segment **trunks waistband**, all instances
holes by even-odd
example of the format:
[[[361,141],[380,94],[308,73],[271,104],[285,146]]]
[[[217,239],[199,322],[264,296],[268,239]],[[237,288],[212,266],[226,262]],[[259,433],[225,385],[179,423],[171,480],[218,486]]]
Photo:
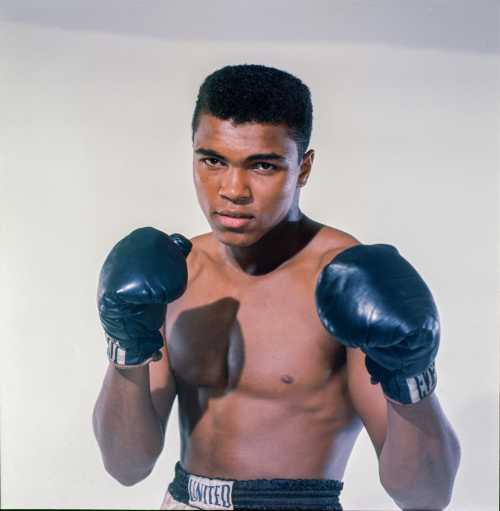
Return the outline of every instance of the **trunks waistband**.
[[[199,509],[222,510],[239,510],[244,509],[253,510],[264,509],[285,510],[289,509],[300,510],[343,510],[338,499],[343,486],[341,481],[330,479],[269,479],[235,480],[204,477],[186,472],[178,461],[175,467],[175,478],[168,488],[170,493],[176,500]]]

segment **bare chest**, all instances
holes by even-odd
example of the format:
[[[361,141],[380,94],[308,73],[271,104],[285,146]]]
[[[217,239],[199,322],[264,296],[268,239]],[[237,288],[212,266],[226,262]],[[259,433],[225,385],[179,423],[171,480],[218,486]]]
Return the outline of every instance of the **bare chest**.
[[[171,365],[177,379],[191,386],[206,387],[224,392],[236,389],[257,398],[285,397],[290,394],[297,398],[297,393],[307,393],[324,387],[335,372],[341,369],[345,360],[343,349],[331,339],[322,326],[317,315],[314,297],[316,275],[308,269],[299,268],[276,273],[269,277],[250,279],[243,283],[232,280],[215,269],[208,267],[188,288],[185,294],[168,308],[166,325],[167,345]]]

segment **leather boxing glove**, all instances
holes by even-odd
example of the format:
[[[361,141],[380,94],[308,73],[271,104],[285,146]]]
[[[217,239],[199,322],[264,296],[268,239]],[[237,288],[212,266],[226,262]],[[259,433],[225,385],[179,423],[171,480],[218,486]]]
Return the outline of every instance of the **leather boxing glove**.
[[[163,346],[163,339],[159,330],[163,324],[166,311],[166,305],[182,295],[187,285],[187,273],[186,258],[191,249],[190,241],[178,234],[168,235],[151,227],[143,227],[135,230],[115,245],[107,257],[100,273],[98,288],[98,310],[108,345],[108,358],[115,364],[121,366],[132,366],[144,364],[152,360],[154,354]]]
[[[395,247],[383,244],[370,245],[359,245],[346,249],[325,266],[319,276],[316,289],[316,302],[320,319],[327,330],[341,342],[347,346],[360,348],[366,355],[366,366],[372,378],[372,383],[380,383],[385,394],[388,398],[403,404],[417,403],[434,390],[436,383],[434,360],[438,349],[440,330],[438,312],[430,290],[414,268],[400,255]]]

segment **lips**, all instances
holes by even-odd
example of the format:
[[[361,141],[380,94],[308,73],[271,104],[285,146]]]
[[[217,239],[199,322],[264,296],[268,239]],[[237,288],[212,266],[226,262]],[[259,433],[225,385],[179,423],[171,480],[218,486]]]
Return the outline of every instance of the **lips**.
[[[252,221],[254,216],[248,213],[243,212],[239,211],[225,210],[215,211],[214,215],[217,221],[223,226],[227,228],[231,228],[236,229],[243,227]]]

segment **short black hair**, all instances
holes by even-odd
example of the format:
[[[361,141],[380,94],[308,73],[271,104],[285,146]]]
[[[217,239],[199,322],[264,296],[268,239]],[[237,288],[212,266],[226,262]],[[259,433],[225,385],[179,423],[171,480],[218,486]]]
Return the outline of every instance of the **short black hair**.
[[[296,142],[300,161],[309,145],[312,128],[312,106],[310,90],[301,80],[289,73],[278,69],[261,65],[244,64],[224,67],[208,75],[200,87],[192,120],[192,134],[193,138],[199,123],[200,114],[207,113],[224,120],[230,119],[237,124],[249,122],[287,125],[291,138]]]

